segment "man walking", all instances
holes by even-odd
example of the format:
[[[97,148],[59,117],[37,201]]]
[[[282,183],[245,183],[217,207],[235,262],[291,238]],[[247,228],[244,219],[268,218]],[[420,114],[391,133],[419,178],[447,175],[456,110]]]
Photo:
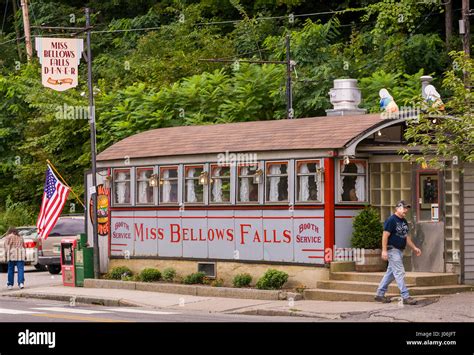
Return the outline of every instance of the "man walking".
[[[400,290],[402,299],[404,304],[414,305],[418,302],[409,296],[409,293],[405,283],[405,272],[403,262],[403,252],[407,244],[415,253],[417,256],[421,256],[421,251],[413,242],[408,234],[409,230],[408,224],[405,218],[408,210],[411,206],[407,204],[403,199],[396,204],[395,213],[388,218],[384,224],[384,229],[382,239],[382,260],[388,260],[388,267],[386,273],[380,283],[375,298],[377,302],[388,303],[392,300],[384,296],[390,283],[395,280]]]
[[[10,291],[13,287],[14,283],[14,279],[15,267],[16,266],[18,270],[18,285],[20,289],[24,289],[24,265],[26,256],[26,252],[24,246],[24,242],[23,238],[15,228],[11,228],[7,231],[7,235],[5,238],[5,246],[8,263],[8,277],[7,286]]]

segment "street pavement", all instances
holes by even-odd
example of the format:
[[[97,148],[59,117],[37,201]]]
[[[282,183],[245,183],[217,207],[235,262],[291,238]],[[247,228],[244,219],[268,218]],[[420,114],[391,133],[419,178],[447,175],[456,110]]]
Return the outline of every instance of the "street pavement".
[[[109,309],[109,313],[84,316],[88,318],[100,318],[116,320],[155,322],[195,321],[204,322],[274,321],[323,322],[474,322],[474,292],[469,292],[443,296],[436,302],[428,300],[414,306],[408,306],[395,302],[388,304],[372,302],[337,302],[333,301],[291,300],[277,301],[194,296],[186,295],[119,289],[62,287],[61,275],[51,275],[47,272],[39,272],[29,269],[26,275],[25,290],[6,290],[6,274],[0,274],[0,321],[9,321],[11,315],[1,309],[28,310],[28,312],[43,302],[54,304],[62,308],[60,314],[69,314],[63,309],[76,309],[78,302],[111,304],[115,310],[120,308],[137,311],[111,311],[112,307],[100,307],[102,313]],[[36,314],[19,312],[16,321],[31,321],[38,318],[49,318]],[[81,305],[81,309],[98,309],[96,305]],[[48,314],[57,314],[57,311],[40,310]],[[166,312],[164,313],[147,313],[145,312]]]

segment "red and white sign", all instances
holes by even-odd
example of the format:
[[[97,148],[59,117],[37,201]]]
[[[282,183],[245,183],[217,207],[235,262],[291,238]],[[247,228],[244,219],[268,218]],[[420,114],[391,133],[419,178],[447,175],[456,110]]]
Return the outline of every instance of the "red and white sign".
[[[249,260],[319,264],[324,264],[324,228],[323,211],[294,211],[293,215],[282,211],[221,211],[187,211],[183,213],[168,211],[149,212],[141,211],[112,211],[110,238],[111,242],[111,255],[117,257],[128,255],[136,257],[164,256],[173,257]]]
[[[83,39],[47,38],[36,37],[35,41],[35,45],[42,68],[42,85],[57,91],[63,91],[78,86],[78,68],[83,50]]]

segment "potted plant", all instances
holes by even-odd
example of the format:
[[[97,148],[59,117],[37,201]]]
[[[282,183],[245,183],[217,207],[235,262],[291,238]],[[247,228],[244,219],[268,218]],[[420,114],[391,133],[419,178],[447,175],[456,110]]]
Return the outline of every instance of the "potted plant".
[[[353,220],[353,232],[351,242],[353,248],[357,249],[355,255],[357,257],[355,265],[356,271],[363,272],[386,271],[386,262],[381,257],[381,247],[383,228],[378,211],[374,208],[370,207],[365,207]]]

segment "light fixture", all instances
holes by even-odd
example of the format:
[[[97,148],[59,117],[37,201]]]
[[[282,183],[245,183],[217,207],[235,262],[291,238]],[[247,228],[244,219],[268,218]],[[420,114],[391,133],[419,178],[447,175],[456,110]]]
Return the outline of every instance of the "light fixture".
[[[344,165],[349,165],[350,164],[350,160],[348,156],[344,156],[343,160],[344,158]]]
[[[263,171],[261,169],[257,169],[259,170],[256,170],[254,175],[253,178],[253,183],[256,184],[261,184],[259,183],[263,182]]]
[[[202,171],[199,177],[199,184],[202,185],[207,185],[209,182],[209,176],[207,171]]]
[[[378,136],[382,136],[382,132],[379,130],[377,133]]]
[[[435,117],[432,121],[433,124],[436,124],[437,123],[437,119]]]
[[[111,185],[112,177],[111,175],[107,175],[104,180],[104,186],[106,189],[110,189]]]
[[[158,186],[159,183],[158,176],[157,174],[152,174],[148,180],[148,182],[150,187],[154,187]]]

